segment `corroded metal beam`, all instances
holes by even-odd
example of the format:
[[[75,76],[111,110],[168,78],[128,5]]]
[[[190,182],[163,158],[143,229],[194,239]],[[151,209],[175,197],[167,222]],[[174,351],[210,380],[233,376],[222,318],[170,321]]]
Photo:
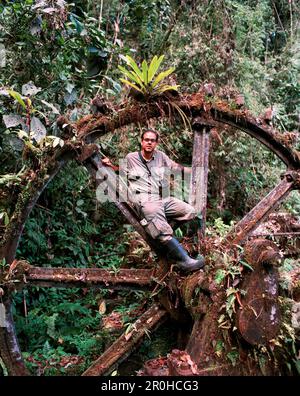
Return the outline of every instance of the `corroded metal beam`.
[[[225,292],[219,289],[212,284],[211,283],[209,293],[205,294],[201,292],[199,294],[197,312],[195,309],[191,309],[195,315],[195,319],[192,331],[186,347],[186,351],[197,365],[199,370],[209,367],[218,365],[218,357],[216,356],[214,347],[212,343],[212,333],[214,339],[222,339],[222,332],[218,325],[218,320],[220,316],[220,308],[225,300]]]
[[[3,304],[1,304],[0,337],[0,344],[1,358],[9,375],[20,376],[26,376],[30,375],[28,371],[25,366],[20,349],[17,337],[12,314],[12,305],[9,298],[3,301]]]
[[[23,202],[24,198],[21,192],[18,198],[15,211],[11,219],[3,238],[4,242],[1,243],[0,248],[0,259],[5,258],[7,263],[11,263],[15,257],[17,248],[19,244],[25,224],[38,199],[51,181],[58,173],[62,169],[66,163],[66,159],[60,159],[43,179],[41,179],[37,176],[35,180],[31,182],[28,182],[28,191],[31,193],[27,199],[26,203]]]
[[[287,172],[280,183],[264,198],[237,224],[232,232],[227,235],[226,242],[232,242],[235,244],[241,244],[261,223],[267,216],[270,212],[274,210],[293,189],[298,188],[299,178],[299,173],[295,171],[291,172]]]
[[[26,272],[26,285],[32,286],[53,287],[100,287],[110,289],[149,289],[155,285],[152,275],[153,275],[153,270],[141,269],[121,269],[116,272],[109,270],[94,268],[54,268],[30,267]]]
[[[274,233],[260,233],[252,235],[251,234],[251,238],[264,237],[298,237],[300,236],[300,232],[276,232]]]
[[[132,330],[120,336],[114,343],[81,375],[86,376],[102,376],[109,375],[115,368],[119,364],[126,359],[141,342],[143,338],[150,330],[154,331],[157,327],[167,319],[168,315],[166,311],[157,305],[152,305],[132,326]]]
[[[248,273],[244,278],[241,288],[246,291],[245,296],[241,298],[241,306],[237,314],[237,326],[243,338],[252,345],[262,345],[266,344],[272,339],[276,338],[280,327],[280,309],[278,299],[278,272],[277,267],[280,262],[280,257],[279,250],[275,243],[264,239],[258,239],[246,243],[244,251],[246,261],[252,266],[253,271]]]
[[[197,366],[196,363],[192,360],[190,355],[185,351],[174,349],[168,356],[168,362],[167,362],[169,370],[169,375],[172,376],[190,376],[199,375],[199,371]]]
[[[300,157],[297,151],[293,149],[291,143],[287,134],[281,134],[265,123],[263,119],[253,117],[245,110],[232,110],[227,102],[217,98],[214,102],[205,100],[205,95],[201,92],[189,95],[181,95],[177,101],[173,100],[171,104],[162,100],[157,103],[130,104],[127,108],[120,109],[114,118],[103,116],[88,115],[79,120],[76,125],[79,138],[86,140],[87,136],[91,141],[94,141],[105,134],[132,123],[143,123],[152,118],[165,117],[170,114],[170,108],[179,108],[189,117],[196,117],[198,116],[211,119],[211,124],[214,120],[216,125],[221,125],[228,124],[248,134],[258,140],[273,152],[291,169],[300,169]]]
[[[206,212],[207,198],[208,171],[209,149],[210,142],[209,139],[209,133],[210,127],[204,124],[202,120],[197,118],[193,122],[194,138],[192,164],[192,172],[189,203],[195,208],[197,214],[201,219],[201,227],[198,231],[198,239],[201,240],[205,235]]]
[[[259,141],[274,153],[291,169],[299,169],[300,165],[300,159],[296,150],[292,149],[284,138],[284,134],[276,133],[274,129],[264,123],[263,120],[254,117],[244,111],[234,111],[217,107],[211,109],[211,114],[214,119],[222,125],[227,124],[245,132]]]

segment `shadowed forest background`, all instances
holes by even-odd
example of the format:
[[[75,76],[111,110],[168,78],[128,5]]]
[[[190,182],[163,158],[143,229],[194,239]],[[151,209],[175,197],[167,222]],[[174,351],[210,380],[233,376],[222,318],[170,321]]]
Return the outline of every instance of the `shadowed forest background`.
[[[300,45],[299,34],[300,4],[294,0],[193,0],[53,1],[52,0],[1,1],[0,15],[0,228],[8,227],[12,213],[5,192],[6,188],[17,189],[21,184],[25,167],[39,160],[39,153],[46,148],[63,146],[64,140],[56,121],[61,114],[74,123],[87,114],[97,113],[97,105],[91,100],[97,96],[122,107],[131,101],[130,92],[120,81],[121,74],[118,65],[122,65],[127,54],[138,63],[164,54],[163,69],[176,67],[169,79],[170,85],[178,84],[180,93],[195,93],[206,83],[208,95],[222,97],[237,109],[237,96],[255,117],[260,117],[294,143],[294,147],[299,150],[299,89]],[[150,249],[111,203],[100,204],[96,199],[95,186],[86,169],[72,160],[54,179],[40,197],[28,219],[17,252],[17,258],[38,266],[103,268],[116,271],[120,268],[153,268],[156,259]],[[134,290],[117,291],[98,289],[60,289],[35,287],[15,293],[13,311],[19,342],[26,365],[33,375],[79,375],[125,330],[129,331],[147,304],[151,293]],[[233,129],[212,133],[209,171],[207,217],[207,234],[221,237],[275,186],[285,168],[276,156],[246,134],[238,133]],[[281,332],[274,345],[283,349],[282,374],[300,375],[299,322],[300,284],[291,291],[291,273],[300,272],[298,258],[286,258],[280,268],[281,304],[286,307]],[[114,375],[136,375],[146,360],[165,355],[178,346],[180,329],[168,322],[156,332],[148,335],[135,354],[115,370]],[[191,166],[194,134],[185,122],[171,123],[167,118],[149,121],[148,126],[157,129],[161,135],[160,148],[176,162]],[[102,151],[116,163],[130,151],[136,151],[143,125],[131,125],[104,136],[99,142]],[[298,217],[300,209],[299,191],[294,191],[278,210]],[[22,97],[29,97],[31,101],[31,140],[26,133],[26,102],[23,108]],[[272,353],[272,349],[256,348],[257,361],[261,368]],[[225,358],[234,365],[238,364],[235,348]],[[216,354],[222,353],[222,345],[216,343]],[[5,364],[0,360],[1,372],[7,374]],[[177,232],[178,239],[184,236],[180,228]]]

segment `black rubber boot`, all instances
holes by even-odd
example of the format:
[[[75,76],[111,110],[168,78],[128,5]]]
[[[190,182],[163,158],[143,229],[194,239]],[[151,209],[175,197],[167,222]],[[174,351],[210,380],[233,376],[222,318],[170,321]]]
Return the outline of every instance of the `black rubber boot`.
[[[167,250],[167,257],[171,260],[175,260],[175,264],[180,268],[186,271],[194,271],[203,268],[205,263],[204,257],[200,255],[198,259],[194,259],[190,257],[186,251],[178,241],[177,239],[173,238],[163,245]]]

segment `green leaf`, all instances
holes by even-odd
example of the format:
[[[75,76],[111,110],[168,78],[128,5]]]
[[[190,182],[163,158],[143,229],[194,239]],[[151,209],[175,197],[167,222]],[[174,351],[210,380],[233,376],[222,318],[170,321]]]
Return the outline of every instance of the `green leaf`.
[[[133,72],[128,71],[128,70],[121,66],[118,66],[119,70],[127,77],[134,82],[140,85],[142,89],[144,86],[143,81],[141,81],[137,74]]]
[[[60,112],[53,104],[49,103],[44,100],[41,100],[42,103],[51,109],[53,113],[59,115],[60,113]]]
[[[156,55],[155,55],[150,64],[148,72],[148,82],[151,82],[159,67],[161,63],[164,58],[164,55],[161,55],[158,59]]]
[[[107,76],[104,76],[106,79],[112,83],[114,91],[112,91],[113,94],[120,93],[121,89],[121,85],[118,82]]]
[[[245,267],[251,270],[252,271],[254,271],[253,267],[246,262],[241,260],[240,259],[240,263]]]
[[[8,372],[7,368],[4,363],[2,359],[0,357],[0,365],[2,369],[3,373],[3,376],[7,376],[9,375]]]
[[[223,341],[219,340],[218,340],[216,344],[215,351],[215,352],[218,357],[221,357],[222,354],[224,349],[224,345]]]
[[[129,81],[122,78],[120,78],[120,81],[123,82],[123,83],[128,85],[132,87],[138,91],[142,93],[144,92],[138,87],[134,84]]]
[[[214,279],[217,284],[220,284],[222,282],[226,275],[226,272],[222,269],[218,269],[216,272],[215,279]]]
[[[228,298],[226,302],[226,310],[228,311],[234,304],[236,297],[236,295],[235,294],[231,294]]]
[[[10,220],[9,219],[9,218],[6,212],[5,211],[4,220],[4,225],[7,226],[8,225]]]
[[[2,220],[3,218],[4,224],[6,227],[9,223],[9,218],[6,212],[2,212],[1,214],[0,212],[0,220]]]
[[[59,315],[58,313],[54,313],[53,315],[48,317],[45,321],[45,322],[47,326],[47,333],[51,338],[56,339],[57,335],[55,328],[56,320]]]
[[[181,85],[175,85],[173,86],[169,85],[165,84],[167,85],[163,85],[156,89],[155,90],[156,92],[161,93],[162,93],[168,90],[173,90],[178,91],[178,87]]]
[[[153,88],[162,80],[168,76],[176,70],[174,69],[176,68],[172,67],[167,70],[163,72],[162,72],[156,77],[151,85]]]
[[[233,350],[234,351],[232,351],[228,353],[227,352],[227,357],[230,361],[233,366],[236,366],[239,356],[239,353],[238,352]]]
[[[295,366],[299,375],[300,375],[300,359],[298,360],[294,360]]]
[[[24,101],[19,93],[13,90],[8,90],[9,94],[25,109],[26,109],[26,105]]]
[[[148,86],[148,66],[146,61],[144,60],[143,60],[142,64],[143,80],[146,86],[147,84]]]
[[[143,82],[143,75],[141,71],[134,60],[128,55],[127,54],[126,59],[127,61],[129,66],[130,66],[139,77]]]

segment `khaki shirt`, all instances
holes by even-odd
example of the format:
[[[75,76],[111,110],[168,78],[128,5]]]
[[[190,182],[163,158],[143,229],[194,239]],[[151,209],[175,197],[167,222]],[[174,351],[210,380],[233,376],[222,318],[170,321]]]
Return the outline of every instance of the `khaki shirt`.
[[[147,166],[142,161],[139,155],[139,152],[135,152],[129,153],[121,163],[120,172],[123,177],[126,178],[129,186],[128,195],[129,200],[134,203],[140,203],[149,200],[156,200],[160,199],[162,194],[165,195],[163,191],[168,189],[171,173],[182,171],[183,167],[170,159],[166,154],[158,150],[155,150],[153,156],[149,161],[145,160]]]

